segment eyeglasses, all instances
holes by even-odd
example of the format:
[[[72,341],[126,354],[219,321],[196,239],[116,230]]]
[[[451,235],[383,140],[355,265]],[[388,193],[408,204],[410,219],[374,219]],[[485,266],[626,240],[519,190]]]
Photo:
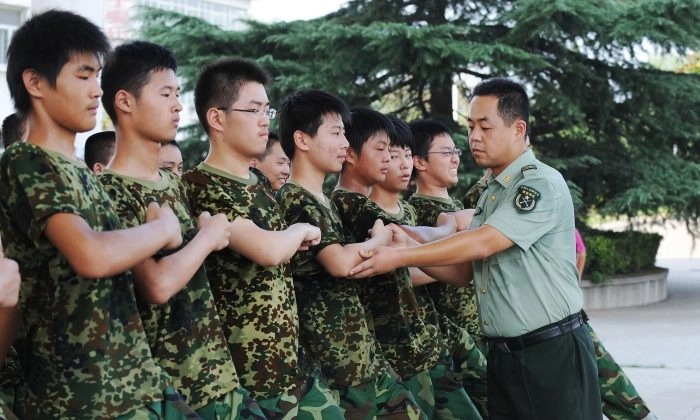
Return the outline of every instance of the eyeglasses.
[[[269,108],[261,110],[256,108],[246,109],[229,108],[221,107],[216,108],[222,111],[233,111],[250,113],[256,116],[261,116],[269,118],[271,120],[275,118],[277,114],[277,110],[273,108]]]
[[[426,152],[426,154],[441,154],[442,156],[447,158],[452,156],[453,155],[457,156],[458,157],[462,155],[463,151],[460,149],[456,148],[452,148],[452,149],[443,150],[439,151]]]

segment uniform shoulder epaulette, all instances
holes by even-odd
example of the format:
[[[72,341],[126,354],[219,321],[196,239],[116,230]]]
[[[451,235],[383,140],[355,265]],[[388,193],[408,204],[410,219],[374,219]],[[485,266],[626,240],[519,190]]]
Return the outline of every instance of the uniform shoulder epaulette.
[[[537,174],[537,166],[534,164],[529,164],[524,166],[521,169],[521,174],[522,172],[524,178],[528,178]]]

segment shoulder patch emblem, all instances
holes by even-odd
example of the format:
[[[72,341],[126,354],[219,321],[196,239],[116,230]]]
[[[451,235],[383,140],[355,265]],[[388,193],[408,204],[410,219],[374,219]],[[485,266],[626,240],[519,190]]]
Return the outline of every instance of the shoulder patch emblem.
[[[519,187],[518,191],[514,199],[514,206],[519,213],[527,213],[533,211],[540,197],[540,193],[535,189],[531,187],[523,185]]]

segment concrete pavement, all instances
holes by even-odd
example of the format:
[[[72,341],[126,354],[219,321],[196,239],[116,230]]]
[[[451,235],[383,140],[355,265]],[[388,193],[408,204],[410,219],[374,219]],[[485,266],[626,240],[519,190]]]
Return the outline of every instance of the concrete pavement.
[[[668,285],[668,299],[659,303],[638,307],[589,311],[590,323],[608,350],[623,368],[654,414],[661,420],[700,420],[700,259],[670,259],[668,253],[659,254],[664,258],[657,260],[657,266],[669,268]]]

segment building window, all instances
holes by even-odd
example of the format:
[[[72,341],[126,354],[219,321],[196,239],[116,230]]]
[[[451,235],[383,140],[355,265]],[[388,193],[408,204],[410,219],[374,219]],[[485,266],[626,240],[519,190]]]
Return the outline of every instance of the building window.
[[[7,50],[13,33],[20,26],[22,14],[20,10],[0,9],[0,65],[6,65],[7,58],[6,57]]]

